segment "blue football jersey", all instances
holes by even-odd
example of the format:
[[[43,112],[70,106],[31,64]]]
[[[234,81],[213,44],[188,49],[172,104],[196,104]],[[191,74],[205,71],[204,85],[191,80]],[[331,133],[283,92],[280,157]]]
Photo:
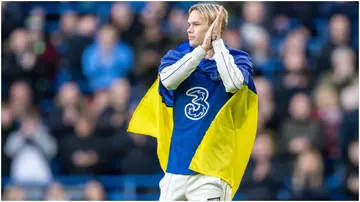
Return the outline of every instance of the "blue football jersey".
[[[174,125],[167,168],[167,173],[180,174],[192,174],[196,173],[188,168],[193,157],[212,121],[226,102],[231,98],[232,94],[227,93],[218,73],[215,60],[209,59],[202,59],[194,72],[180,84],[176,90],[168,90],[160,84],[159,88],[159,92],[163,99],[163,102],[174,109],[173,113]],[[174,51],[169,51],[167,55],[163,58],[160,66],[159,71],[173,64],[187,53],[193,50],[187,43],[181,45]],[[251,69],[240,69],[244,75],[252,73],[249,55],[239,50],[236,58],[244,58],[240,61]],[[218,134],[222,136],[227,134]]]

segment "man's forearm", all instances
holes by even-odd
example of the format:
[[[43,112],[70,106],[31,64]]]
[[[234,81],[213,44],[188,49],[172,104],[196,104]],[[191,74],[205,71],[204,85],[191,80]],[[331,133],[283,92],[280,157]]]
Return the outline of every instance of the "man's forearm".
[[[45,129],[39,129],[32,137],[32,139],[37,146],[41,149],[43,150],[47,157],[54,157],[57,151],[57,146],[56,142],[52,136],[45,131]]]
[[[199,46],[192,51],[192,52],[187,54],[174,64],[170,66],[165,68],[161,71],[160,72],[160,78],[163,85],[169,90],[174,90],[193,72],[196,68],[196,67],[200,62],[206,55],[207,54],[205,50]]]
[[[235,63],[233,56],[229,54],[229,52],[225,46],[222,39],[218,39],[214,41],[213,40],[212,46],[213,44],[215,55],[214,53],[214,58],[217,64],[218,70],[221,78],[224,84],[226,91],[229,92],[233,93],[240,89],[244,81],[244,76]]]
[[[15,132],[11,133],[6,143],[5,142],[5,146],[4,150],[5,154],[9,157],[14,157],[19,150],[24,146],[26,142],[26,138],[24,137],[20,134],[22,132]]]

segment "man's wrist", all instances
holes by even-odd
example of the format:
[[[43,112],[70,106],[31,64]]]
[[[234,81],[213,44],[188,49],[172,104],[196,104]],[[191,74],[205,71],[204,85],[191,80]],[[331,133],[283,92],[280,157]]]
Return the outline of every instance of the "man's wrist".
[[[215,55],[218,52],[227,51],[227,49],[222,38],[218,39],[212,42],[212,45],[214,49]]]
[[[200,46],[206,53],[208,50],[204,44],[200,45]]]
[[[225,46],[222,38],[218,38],[220,39],[217,39],[213,41],[212,42],[213,47],[217,46],[215,47]]]
[[[197,47],[193,50],[193,54],[195,58],[200,59],[200,60],[206,56],[207,52],[201,45]]]

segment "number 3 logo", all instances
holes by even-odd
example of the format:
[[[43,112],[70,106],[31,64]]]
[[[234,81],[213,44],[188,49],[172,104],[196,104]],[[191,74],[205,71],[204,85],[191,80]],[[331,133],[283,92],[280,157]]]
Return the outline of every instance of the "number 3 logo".
[[[191,103],[187,104],[184,109],[186,117],[192,120],[198,120],[204,117],[208,111],[209,107],[209,105],[207,101],[209,94],[207,90],[207,89],[200,87],[196,87],[189,89],[186,93],[187,96],[193,97]]]

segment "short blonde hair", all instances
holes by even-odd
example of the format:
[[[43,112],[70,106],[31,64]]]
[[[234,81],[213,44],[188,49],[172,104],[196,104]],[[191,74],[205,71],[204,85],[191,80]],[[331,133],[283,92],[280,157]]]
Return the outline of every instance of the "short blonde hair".
[[[222,7],[218,4],[204,3],[199,3],[190,7],[188,14],[189,14],[193,11],[199,11],[203,17],[207,20],[209,25],[210,25],[213,23],[217,16],[218,11],[220,11],[220,7]],[[228,13],[226,9],[224,8],[223,7],[224,17],[222,23],[222,28],[221,32],[223,33],[227,26],[228,22]]]

